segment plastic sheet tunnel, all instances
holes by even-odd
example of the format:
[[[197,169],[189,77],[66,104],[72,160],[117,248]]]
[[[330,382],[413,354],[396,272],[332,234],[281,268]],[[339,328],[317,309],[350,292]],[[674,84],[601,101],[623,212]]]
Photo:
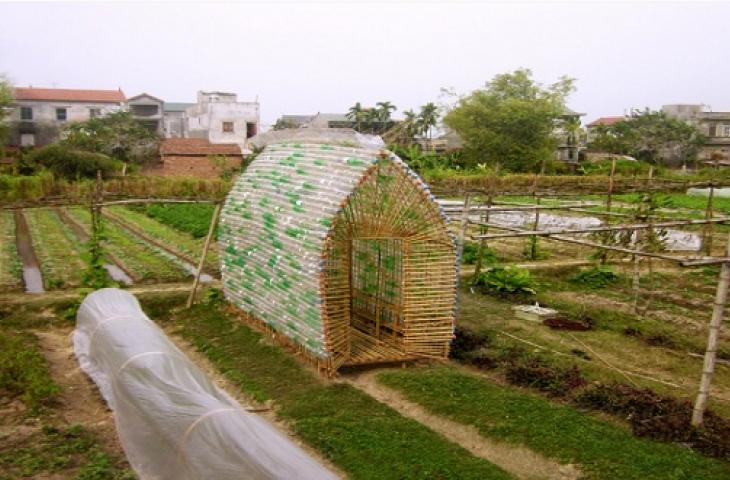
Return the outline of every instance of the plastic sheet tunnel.
[[[263,419],[242,409],[238,403],[212,384],[206,375],[184,355],[144,313],[133,295],[118,289],[103,289],[88,295],[79,308],[74,336],[74,348],[82,369],[90,375],[113,411],[118,434],[131,466],[141,479],[191,479],[332,479],[337,478]]]
[[[447,219],[426,185],[397,155],[373,146],[372,137],[340,134],[334,138],[319,138],[313,132],[293,131],[294,139],[287,139],[285,130],[258,155],[235,184],[226,201],[221,216],[220,235],[224,289],[226,297],[248,314],[249,319],[273,329],[328,373],[335,373],[340,366],[395,361],[417,358],[446,358],[453,333],[458,268],[454,240],[447,228]]]

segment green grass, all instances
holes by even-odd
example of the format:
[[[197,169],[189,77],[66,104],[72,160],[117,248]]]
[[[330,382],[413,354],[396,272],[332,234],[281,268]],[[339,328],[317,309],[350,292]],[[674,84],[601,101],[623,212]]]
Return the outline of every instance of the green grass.
[[[233,318],[213,307],[203,305],[177,314],[179,332],[205,354],[226,377],[245,392],[260,401],[273,400],[277,407],[277,413],[290,424],[295,433],[355,479],[501,479],[511,477],[492,463],[474,457],[465,450],[416,422],[406,418],[349,385],[325,383],[279,348],[271,345],[259,334],[240,324]]]
[[[157,220],[137,211],[123,207],[110,207],[106,211],[127,223],[135,226],[144,232],[148,236],[165,245],[169,248],[186,256],[194,260],[196,265],[204,247],[204,239],[193,237],[185,232],[173,228]],[[206,257],[206,265],[209,270],[214,271],[219,271],[219,258],[216,246],[211,246]]]
[[[105,248],[119,258],[138,280],[173,281],[179,281],[185,279],[189,274],[181,267],[159,253],[138,237],[111,222],[104,222]],[[79,208],[68,208],[69,216],[81,223],[88,233],[90,226],[90,214],[87,210]]]
[[[21,277],[22,273],[22,264],[17,251],[15,237],[15,225],[12,212],[8,210],[2,210],[0,213],[0,291],[7,290],[16,290],[22,287]]]
[[[574,407],[558,404],[541,397],[517,389],[494,384],[481,378],[447,367],[387,372],[379,375],[378,379],[388,386],[402,392],[412,401],[419,403],[432,412],[464,424],[473,425],[485,436],[504,441],[521,444],[563,463],[577,463],[588,479],[717,479],[730,477],[730,470],[725,463],[707,458],[675,445],[656,442],[635,437],[628,431],[580,411]]]
[[[49,478],[49,474],[56,478],[72,478],[76,480],[131,480],[136,478],[124,465],[122,459],[115,459],[98,446],[98,441],[92,433],[81,425],[59,426],[44,425],[38,432],[19,439],[11,438],[0,447],[0,479]]]
[[[7,331],[0,333],[0,396],[17,396],[31,409],[38,410],[53,399],[60,392],[60,388],[55,384],[51,378],[46,359],[39,350],[36,337],[28,332],[14,333]]]
[[[54,211],[43,209],[26,209],[24,212],[32,239],[33,247],[41,267],[45,290],[80,286],[86,266],[81,257],[84,247],[69,227],[58,216]]]
[[[211,204],[148,204],[143,210],[149,216],[165,224],[183,232],[189,233],[195,238],[204,238],[207,234],[215,207]]]

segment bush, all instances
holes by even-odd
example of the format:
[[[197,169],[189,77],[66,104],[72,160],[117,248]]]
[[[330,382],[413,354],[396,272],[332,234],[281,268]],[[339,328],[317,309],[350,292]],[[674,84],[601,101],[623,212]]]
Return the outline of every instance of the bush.
[[[44,147],[34,151],[28,155],[28,161],[50,171],[56,176],[67,179],[88,178],[96,178],[97,171],[101,171],[104,178],[109,178],[122,169],[122,163],[103,154],[86,152],[72,149],[62,145],[56,144]]]
[[[536,294],[535,282],[528,270],[512,266],[506,267],[494,267],[483,273],[479,277],[477,281],[477,285],[481,285],[490,291],[501,294]]]
[[[465,242],[462,254],[462,263],[471,265],[476,263],[478,258],[479,244],[475,242]],[[484,247],[482,254],[482,264],[486,265],[495,263],[499,261],[499,258],[495,252],[490,247]]]
[[[488,344],[490,340],[489,335],[483,333],[479,333],[461,326],[456,326],[454,334],[454,338],[451,343],[451,347],[449,357],[453,359],[463,361],[468,360],[474,357],[474,353]]]
[[[610,267],[604,266],[598,266],[589,269],[580,271],[570,279],[571,282],[579,284],[586,288],[593,289],[597,289],[604,288],[618,280],[619,276]]]

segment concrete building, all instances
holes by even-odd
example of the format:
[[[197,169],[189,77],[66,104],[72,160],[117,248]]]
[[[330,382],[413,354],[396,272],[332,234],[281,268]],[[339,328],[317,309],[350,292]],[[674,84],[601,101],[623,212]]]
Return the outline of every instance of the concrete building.
[[[164,132],[163,125],[163,109],[164,101],[146,93],[141,94],[127,99],[126,106],[129,112],[140,122],[152,131],[162,136]]]
[[[84,121],[123,109],[126,101],[125,94],[120,90],[94,90],[21,87],[14,89],[14,107],[8,118],[9,130],[7,145],[11,147],[26,146],[40,146],[49,144],[59,140],[62,128],[69,123]]]
[[[561,117],[561,121],[555,129],[554,133],[558,139],[558,145],[555,154],[555,158],[560,161],[571,164],[577,164],[579,160],[579,153],[581,149],[585,148],[583,134],[581,127],[581,118],[585,113],[575,112],[567,107]]]
[[[260,122],[260,111],[258,102],[238,102],[236,93],[219,92],[215,91],[209,92],[199,91],[197,95],[197,103],[186,109],[187,137],[192,138],[205,138],[213,144],[230,143],[238,144],[244,152],[248,152],[247,140],[258,133]]]
[[[186,112],[188,108],[193,107],[195,103],[173,102],[165,102],[163,108],[163,130],[165,138],[187,138],[187,116]]]
[[[611,126],[621,121],[626,120],[626,117],[622,116],[608,116],[606,117],[601,117],[591,122],[586,125],[586,132],[587,142],[589,143],[593,141],[596,135],[596,131],[598,127],[605,126]]]
[[[705,143],[699,155],[700,161],[710,162],[726,160],[730,160],[730,112],[709,112],[705,111],[698,113],[696,118],[698,127],[706,138]]]

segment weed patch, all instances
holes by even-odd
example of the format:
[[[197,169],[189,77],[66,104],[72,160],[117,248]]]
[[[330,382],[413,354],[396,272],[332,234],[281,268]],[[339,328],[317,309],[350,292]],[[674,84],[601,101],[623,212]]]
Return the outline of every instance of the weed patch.
[[[33,410],[37,410],[48,404],[61,391],[51,378],[46,359],[41,353],[35,337],[29,333],[22,333],[14,334],[3,331],[0,335],[0,393],[14,397],[19,396],[26,405]]]

